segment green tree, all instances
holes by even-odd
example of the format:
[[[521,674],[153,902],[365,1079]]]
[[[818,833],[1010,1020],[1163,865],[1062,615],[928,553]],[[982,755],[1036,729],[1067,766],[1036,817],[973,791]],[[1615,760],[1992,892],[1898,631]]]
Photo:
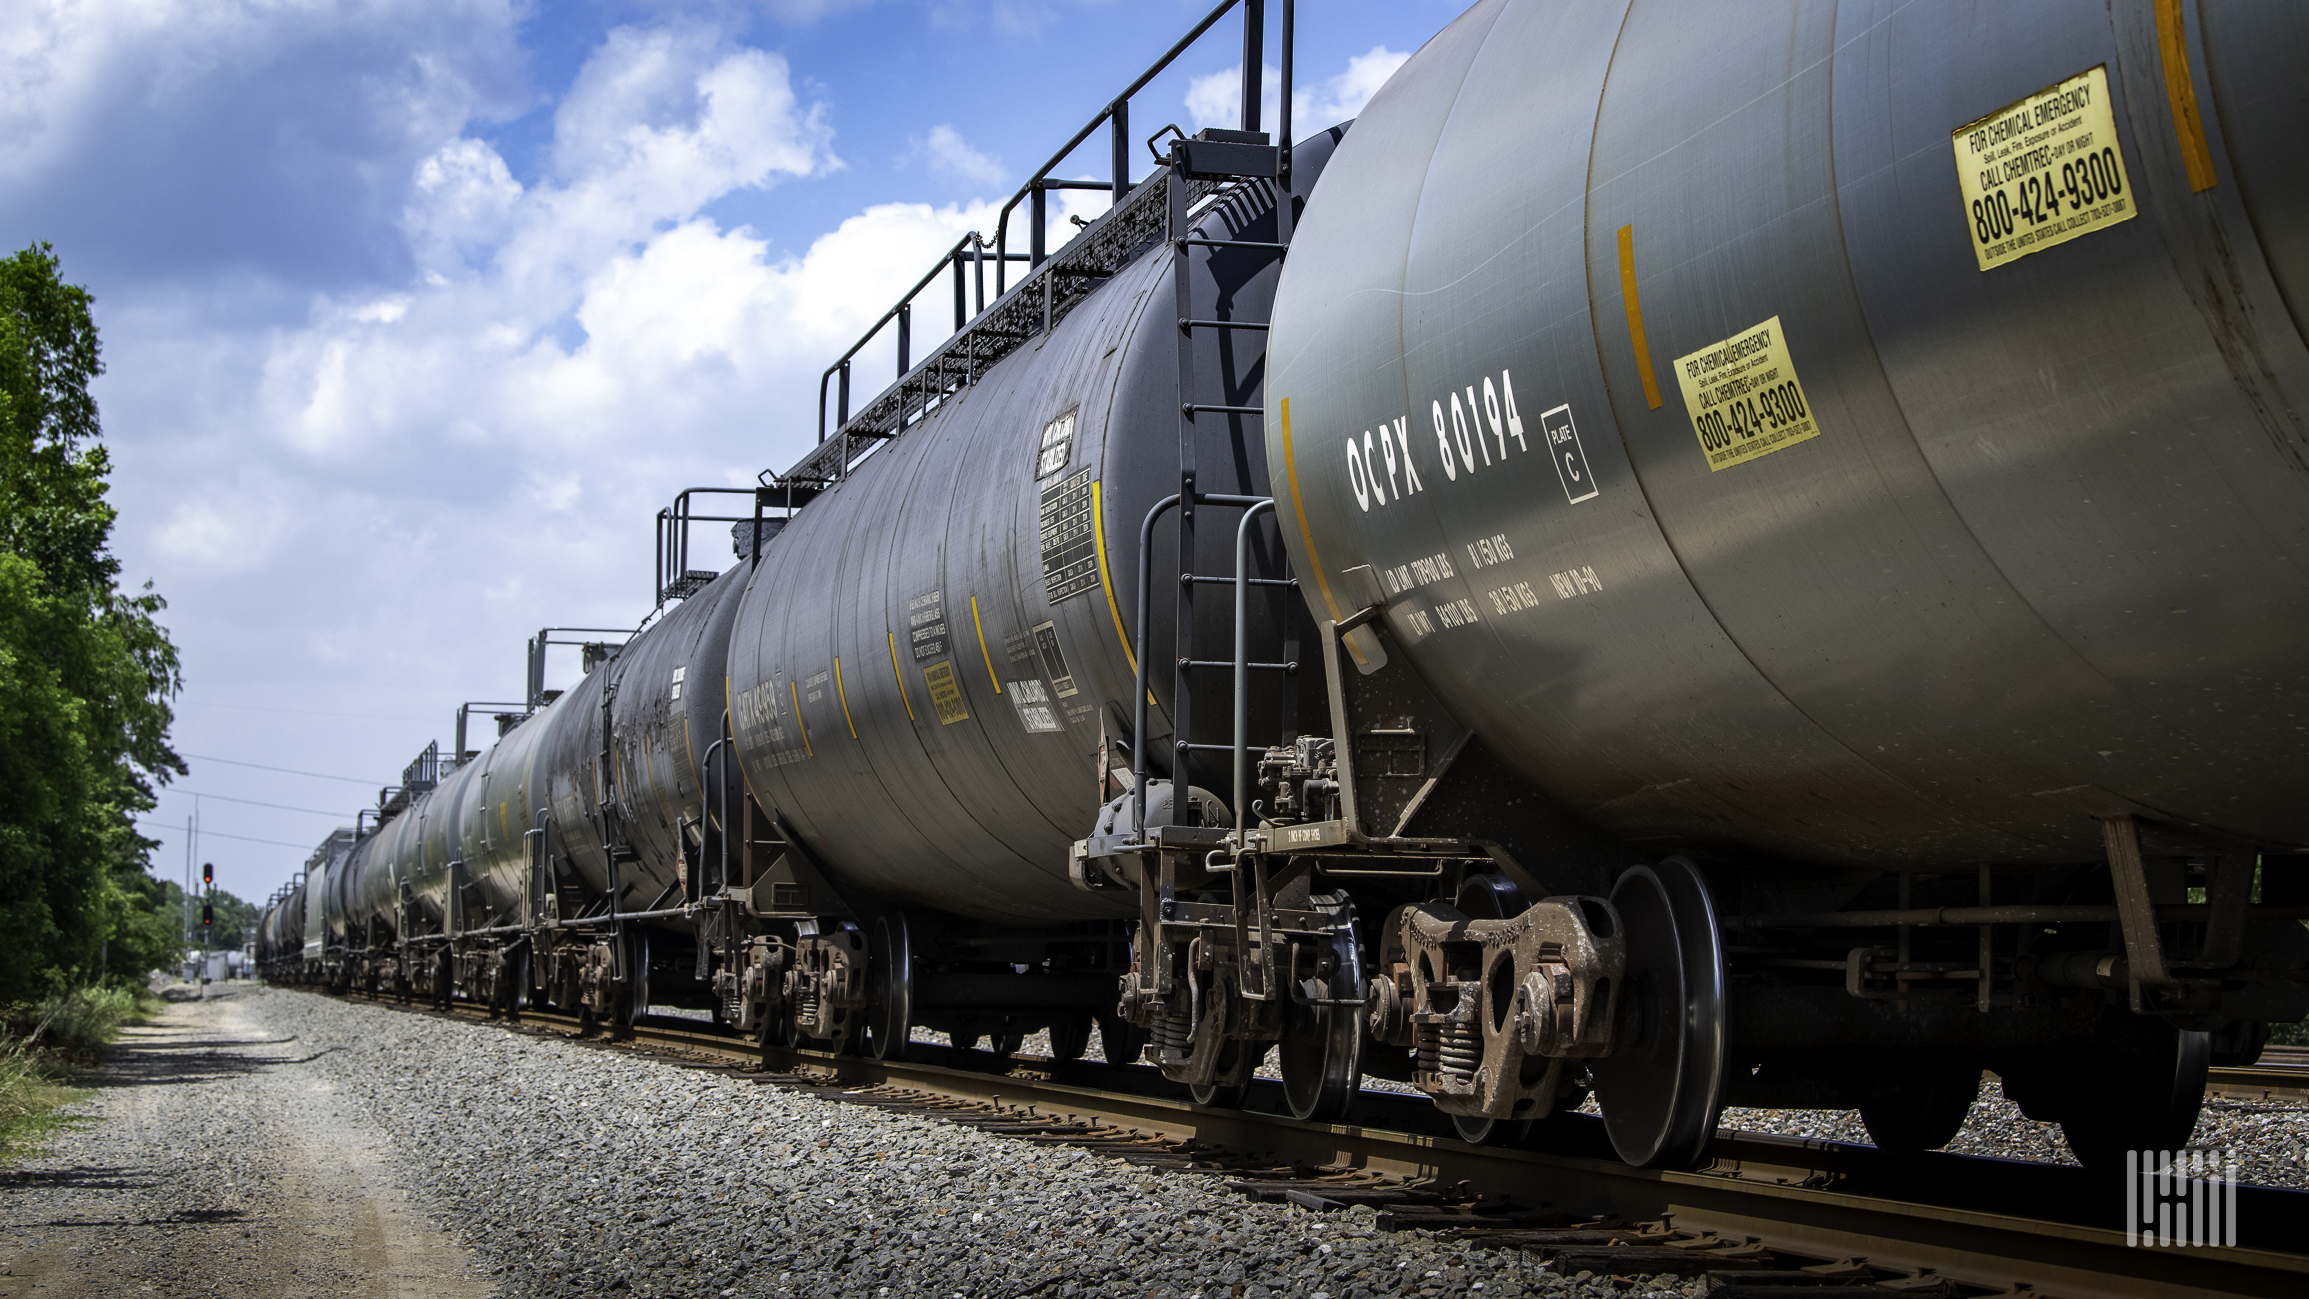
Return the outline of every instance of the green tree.
[[[120,565],[107,548],[116,511],[104,500],[110,466],[89,384],[103,371],[88,291],[63,282],[50,246],[38,243],[0,262],[0,1001],[31,997],[55,985],[148,966],[156,940],[174,926],[155,926],[160,895],[144,868],[154,842],[136,834],[133,816],[154,806],[153,784],[186,770],[168,744],[172,699],[182,684],[177,653],[155,617],[166,604],[150,587],[128,594],[117,589]]]

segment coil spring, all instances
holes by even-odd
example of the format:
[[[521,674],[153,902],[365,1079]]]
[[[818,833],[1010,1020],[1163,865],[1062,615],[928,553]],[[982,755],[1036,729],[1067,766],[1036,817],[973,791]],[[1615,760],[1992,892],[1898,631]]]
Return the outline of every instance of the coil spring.
[[[1152,1029],[1152,1042],[1158,1052],[1165,1051],[1185,1052],[1189,1048],[1190,1036],[1187,1020],[1182,1016],[1170,1015],[1157,1019]]]
[[[1438,1043],[1439,1068],[1435,1071],[1470,1079],[1482,1064],[1483,1046],[1481,1037],[1471,1025],[1453,1024],[1441,1027]]]
[[[818,1018],[820,999],[815,980],[803,980],[797,996],[794,1018],[800,1023],[815,1023]]]
[[[1423,1023],[1415,1026],[1415,1067],[1417,1071],[1430,1074],[1440,1071],[1440,1026],[1432,1023]]]

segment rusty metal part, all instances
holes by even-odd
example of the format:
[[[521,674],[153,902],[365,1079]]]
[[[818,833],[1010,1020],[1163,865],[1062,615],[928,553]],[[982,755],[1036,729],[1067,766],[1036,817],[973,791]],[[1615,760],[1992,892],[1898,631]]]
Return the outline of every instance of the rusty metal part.
[[[1600,1057],[1611,1051],[1615,992],[1623,980],[1624,947],[1618,915],[1604,898],[1547,898],[1512,918],[1478,920],[1439,902],[1400,907],[1389,943],[1401,953],[1397,992],[1408,1006],[1414,1053],[1412,1082],[1448,1113],[1526,1120],[1551,1113],[1568,1059]]]

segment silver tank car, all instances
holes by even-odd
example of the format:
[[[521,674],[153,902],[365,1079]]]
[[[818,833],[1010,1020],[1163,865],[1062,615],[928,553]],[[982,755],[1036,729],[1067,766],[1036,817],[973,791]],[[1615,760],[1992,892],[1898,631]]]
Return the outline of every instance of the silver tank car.
[[[749,789],[843,878],[892,900],[987,920],[1034,923],[1127,916],[1135,905],[1071,885],[1067,854],[1111,792],[1099,777],[1133,727],[1138,534],[1149,509],[1180,486],[1176,313],[1168,251],[1159,243],[1115,274],[1053,328],[855,468],[770,542],[749,581],[729,656],[730,722]],[[1243,250],[1192,248],[1193,314],[1262,321],[1276,278],[1273,258]],[[1239,415],[1196,421],[1200,491],[1264,496],[1267,472]],[[1195,338],[1204,402],[1255,404],[1264,357],[1263,333]],[[1169,771],[1173,587],[1151,600],[1149,741]],[[1272,187],[1253,186],[1203,217],[1198,239],[1273,240]],[[1233,573],[1234,515],[1218,515],[1197,534],[1196,573]],[[1255,658],[1272,662],[1284,643],[1282,598],[1262,592],[1254,605]],[[1297,146],[1291,178],[1303,203],[1340,135],[1327,131]],[[1226,680],[1216,678],[1196,708],[1209,736],[1226,729]],[[1253,553],[1255,576],[1279,577],[1283,559],[1265,528]],[[1263,687],[1256,709],[1260,734],[1275,729],[1280,693]],[[1198,618],[1225,629],[1224,593],[1198,594]],[[1158,569],[1177,573],[1170,527],[1157,528]]]
[[[735,567],[673,608],[662,620],[646,628],[553,705],[537,759],[538,802],[549,807],[556,850],[593,894],[608,890],[612,833],[632,860],[621,858],[616,906],[629,913],[680,904],[687,870],[701,842],[697,813],[704,805],[705,760],[722,733],[724,666],[745,572]],[[602,771],[605,691],[611,771]],[[604,811],[611,801],[616,813],[614,828]]]
[[[1630,841],[1886,866],[2094,859],[2107,816],[2276,845],[2309,844],[2302,775],[2309,752],[2309,444],[2301,312],[2309,302],[2300,11],[2278,6],[2213,6],[2188,50],[2203,136],[2179,129],[2151,6],[1753,5],[1703,25],[1682,5],[1486,0],[1433,39],[1371,102],[1336,158],[1294,244],[1276,299],[1266,429],[1293,557],[1323,618],[1382,602],[1393,641],[1424,681],[1500,758],[1566,805]]]
[[[523,720],[471,763],[472,793],[465,806],[458,842],[467,895],[462,928],[514,926],[529,919],[523,908],[530,881],[525,847],[529,833],[545,828],[544,770],[541,760],[546,738],[561,714],[551,706]]]

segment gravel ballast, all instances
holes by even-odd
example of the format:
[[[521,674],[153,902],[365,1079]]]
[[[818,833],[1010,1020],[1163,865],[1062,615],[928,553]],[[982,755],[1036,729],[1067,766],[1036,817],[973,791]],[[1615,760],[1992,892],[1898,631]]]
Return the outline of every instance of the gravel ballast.
[[[1628,1296],[1630,1289],[1549,1274],[1528,1254],[1472,1250],[1416,1232],[1378,1232],[1368,1208],[1327,1215],[1249,1201],[1202,1178],[1156,1174],[1090,1152],[1027,1143],[932,1120],[845,1104],[629,1053],[290,991],[272,991],[238,1002],[238,1038],[265,1041],[267,1096],[183,1088],[188,1103],[271,1108],[269,1122],[293,1127],[302,1095],[326,1096],[370,1134],[388,1134],[377,1163],[429,1224],[439,1255],[503,1295],[927,1296],[1173,1299],[1369,1299],[1373,1296]],[[250,1168],[241,1186],[289,1175],[283,1167]],[[49,1163],[69,1167],[82,1155],[73,1138]],[[184,1166],[170,1175],[187,1183],[208,1175]]]
[[[230,1002],[169,1008],[172,1047],[138,1046],[141,1073],[98,1090],[88,1127],[0,1182],[0,1296],[107,1294],[657,1295],[1200,1299],[1374,1299],[1378,1296],[1591,1296],[1689,1292],[1692,1282],[1627,1285],[1553,1275],[1524,1253],[1472,1250],[1419,1232],[1378,1232],[1368,1208],[1330,1214],[1250,1202],[1205,1178],[1151,1172],[1100,1155],[832,1100],[627,1052],[296,992],[258,991]],[[2249,1179],[2297,1186],[2309,1107],[2214,1101],[2199,1136],[2250,1142]],[[2066,1152],[1989,1090],[1960,1149],[2046,1160]],[[1826,1112],[1735,1112],[1725,1126],[1855,1139],[1852,1117]],[[131,1223],[101,1256],[72,1223]]]

